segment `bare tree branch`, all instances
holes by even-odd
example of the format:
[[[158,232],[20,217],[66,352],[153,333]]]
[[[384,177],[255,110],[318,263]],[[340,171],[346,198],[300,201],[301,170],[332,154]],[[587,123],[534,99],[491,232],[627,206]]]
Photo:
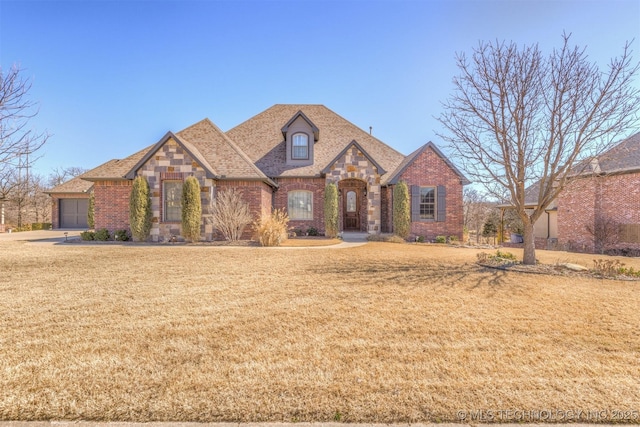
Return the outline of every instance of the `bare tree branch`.
[[[493,42],[480,42],[470,59],[459,53],[456,60],[461,74],[453,79],[454,92],[443,105],[444,110],[439,119],[449,133],[438,135],[448,142],[453,154],[473,180],[483,185],[489,194],[500,199],[505,198],[514,206],[524,225],[525,263],[534,263],[533,224],[568,183],[589,166],[588,159],[608,149],[617,137],[637,124],[640,104],[640,90],[632,84],[640,66],[632,61],[629,42],[625,45],[621,56],[612,59],[606,71],[602,72],[596,64],[588,61],[585,48],[569,46],[570,34],[563,34],[561,48],[544,57],[536,44],[519,48],[515,43]],[[525,188],[538,182],[537,202],[532,210],[525,197]]]

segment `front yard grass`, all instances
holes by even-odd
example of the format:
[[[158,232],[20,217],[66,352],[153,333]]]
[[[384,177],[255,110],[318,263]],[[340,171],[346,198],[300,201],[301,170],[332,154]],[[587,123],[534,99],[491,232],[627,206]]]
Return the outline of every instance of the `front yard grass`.
[[[357,248],[308,250],[188,246],[108,246],[51,245],[0,242],[0,420],[217,421],[275,421],[420,422],[461,421],[458,411],[489,410],[535,410],[636,411],[640,408],[640,282],[539,275],[484,268],[475,264],[477,250],[437,246],[372,243]],[[541,262],[572,262],[590,266],[597,256],[538,251]],[[629,266],[640,267],[640,260],[619,258]]]

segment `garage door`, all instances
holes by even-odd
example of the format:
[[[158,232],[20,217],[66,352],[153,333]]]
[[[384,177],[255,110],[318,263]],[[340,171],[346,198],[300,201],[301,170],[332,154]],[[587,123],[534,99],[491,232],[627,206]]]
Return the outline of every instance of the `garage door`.
[[[60,228],[87,228],[88,199],[60,199]]]

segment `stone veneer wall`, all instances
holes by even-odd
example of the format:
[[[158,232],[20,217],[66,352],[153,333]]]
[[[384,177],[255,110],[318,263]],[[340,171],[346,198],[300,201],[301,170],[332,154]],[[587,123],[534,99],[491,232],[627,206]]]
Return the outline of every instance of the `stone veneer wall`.
[[[51,220],[52,228],[56,229],[60,228],[60,211],[59,213],[60,205],[60,199],[78,199],[89,198],[89,192],[85,193],[60,193],[51,195]],[[0,225],[0,232],[4,231],[2,223]]]
[[[153,217],[153,225],[151,231],[151,239],[156,242],[169,240],[174,236],[181,236],[181,221],[163,221],[163,180],[176,180],[183,181],[189,176],[195,176],[200,182],[202,210],[203,218],[210,214],[214,180],[206,178],[206,171],[172,139],[170,139],[138,170],[137,174],[146,178],[150,186]],[[213,239],[213,225],[208,221],[202,220],[201,225],[201,240],[209,240]]]
[[[129,201],[131,190],[132,181],[126,180],[117,180],[115,181],[98,181],[94,183],[95,203],[94,217],[95,225],[95,229],[105,228],[111,231],[122,229],[129,229]]]
[[[370,233],[380,233],[381,229],[381,193],[380,176],[376,167],[368,161],[365,155],[353,145],[345,154],[333,164],[326,176],[326,183],[333,182],[338,185],[340,180],[347,179],[358,179],[367,183],[367,195],[366,199],[367,207],[367,213],[366,230]],[[342,211],[339,216],[342,218]]]
[[[326,182],[324,178],[279,178],[277,181],[279,187],[274,194],[274,209],[288,209],[288,194],[290,191],[303,190],[313,192],[313,220],[290,220],[289,226],[294,229],[302,229],[306,231],[308,228],[313,227],[317,229],[321,235],[325,232],[324,216],[324,197]]]
[[[436,152],[429,148],[420,154],[401,175],[400,179],[406,182],[411,192],[411,185],[426,186],[433,186],[444,185],[446,189],[446,212],[445,221],[441,222],[432,221],[428,222],[412,222],[410,239],[415,239],[416,236],[422,236],[427,240],[433,240],[438,236],[455,236],[461,241],[463,237],[463,201],[462,192],[463,186],[460,178]]]

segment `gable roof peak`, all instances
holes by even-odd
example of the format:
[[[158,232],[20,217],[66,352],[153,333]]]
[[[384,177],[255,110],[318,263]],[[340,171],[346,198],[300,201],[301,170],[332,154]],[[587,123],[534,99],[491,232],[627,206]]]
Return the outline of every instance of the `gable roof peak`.
[[[444,161],[460,178],[462,185],[467,185],[471,183],[462,173],[439,149],[432,141],[428,141],[427,143],[417,149],[406,157],[388,179],[386,184],[397,184],[400,178],[404,172],[422,153],[428,149],[430,149]]]
[[[283,136],[286,140],[286,135],[290,126],[299,118],[303,118],[311,128],[313,132],[314,136],[314,142],[317,142],[319,138],[319,130],[317,126],[301,111],[303,110],[298,110],[288,122],[283,126],[281,130]]]
[[[355,148],[362,153],[365,158],[372,164],[377,168],[379,175],[383,176],[386,172],[374,158],[354,139],[349,143],[345,147],[333,160],[329,162],[325,168],[320,173],[325,174],[330,171],[332,165],[334,164],[348,152],[351,148]]]

